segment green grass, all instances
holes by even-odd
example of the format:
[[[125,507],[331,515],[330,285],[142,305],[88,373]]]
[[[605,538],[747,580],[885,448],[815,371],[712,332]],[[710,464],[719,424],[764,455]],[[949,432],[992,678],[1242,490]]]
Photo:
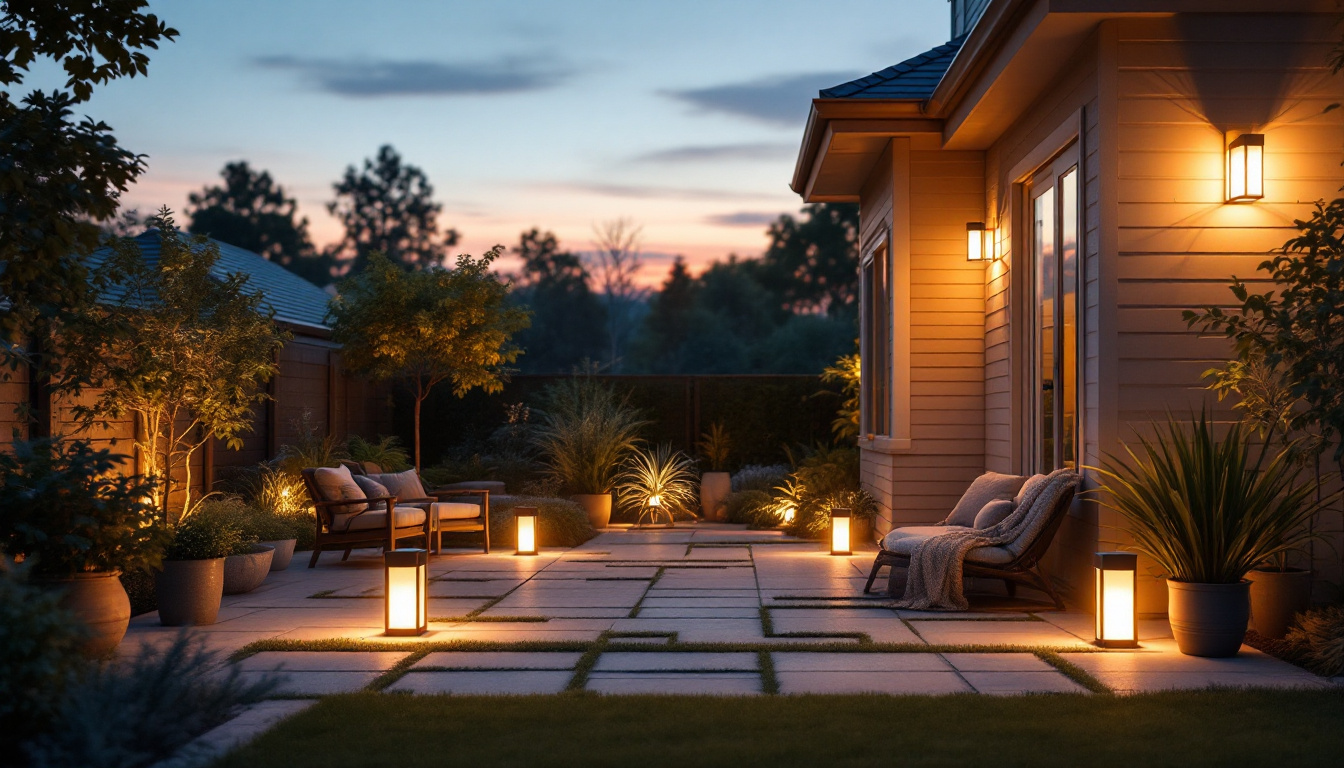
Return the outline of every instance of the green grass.
[[[1040,696],[994,697],[785,696],[752,698],[563,695],[516,697],[406,696],[368,693],[328,697],[218,763],[219,768],[387,767],[447,762],[457,765],[506,766],[718,766],[783,768],[787,766],[1118,766],[1337,765],[1344,748],[1344,690],[1303,692],[1210,691],[1121,697]]]

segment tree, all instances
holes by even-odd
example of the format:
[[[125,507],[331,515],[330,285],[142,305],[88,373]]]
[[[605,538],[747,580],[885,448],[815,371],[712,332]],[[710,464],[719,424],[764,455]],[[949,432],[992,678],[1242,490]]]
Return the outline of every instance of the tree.
[[[155,481],[154,502],[170,523],[191,513],[191,457],[212,437],[224,440],[231,449],[242,448],[241,434],[251,428],[252,405],[267,398],[262,386],[276,373],[275,355],[288,339],[263,308],[264,296],[248,289],[248,275],[233,273],[218,278],[211,273],[219,258],[218,246],[202,236],[190,238],[177,230],[169,210],[165,208],[147,223],[158,228],[162,243],[157,263],[146,262],[134,240],[118,240],[111,245],[111,254],[95,268],[100,278],[119,293],[118,302],[93,306],[64,326],[62,350],[81,377],[104,388],[91,404],[75,408],[85,425],[131,413],[137,425],[135,445],[144,473]],[[171,500],[182,473],[183,498],[175,516]]]
[[[325,285],[332,280],[333,258],[315,253],[307,231],[308,219],[296,219],[297,203],[266,171],[253,171],[245,160],[226,164],[221,172],[224,184],[206,188],[189,196],[190,231],[257,253],[317,285]]]
[[[683,257],[677,256],[660,290],[650,301],[650,310],[644,319],[641,336],[636,344],[637,356],[649,371],[661,373],[683,373],[685,347],[692,334],[693,314],[696,308],[696,282],[690,274]]]
[[[758,278],[762,285],[777,296],[782,308],[795,313],[826,314],[833,316],[853,314],[857,305],[858,285],[858,210],[856,205],[823,203],[804,206],[802,221],[785,214],[768,228],[770,243],[760,262]]]
[[[365,271],[341,281],[330,309],[333,339],[343,345],[343,359],[349,369],[378,380],[408,378],[414,399],[414,453],[416,469],[421,469],[420,427],[422,404],[436,385],[447,381],[460,398],[478,386],[489,392],[499,392],[508,373],[505,366],[515,361],[521,351],[510,339],[529,324],[527,311],[508,303],[508,285],[499,281],[488,267],[500,255],[497,247],[477,259],[465,254],[458,256],[455,268],[406,272],[378,251],[370,253]]]
[[[633,330],[635,305],[644,297],[644,291],[635,285],[634,279],[642,267],[641,238],[642,229],[629,219],[621,218],[594,226],[595,237],[594,269],[605,300],[607,312],[609,355],[608,364],[612,371],[619,371]]]
[[[606,319],[605,308],[589,287],[589,274],[576,254],[561,250],[555,234],[534,229],[521,234],[519,244],[512,249],[523,261],[523,267],[514,288],[515,299],[530,308],[533,314],[533,324],[518,335],[518,344],[526,352],[521,368],[528,373],[567,373],[586,359],[599,359],[605,350]]]
[[[50,323],[63,314],[92,303],[92,294],[81,258],[95,250],[101,238],[99,223],[114,216],[120,196],[145,169],[143,158],[119,146],[109,126],[86,117],[77,123],[72,117],[75,107],[90,98],[94,87],[118,78],[147,74],[148,57],[145,51],[179,34],[146,12],[144,0],[109,0],[95,4],[82,0],[11,0],[0,6],[0,167],[0,325],[0,360],[11,370],[24,363],[39,366],[38,376],[52,376],[54,362],[24,342],[39,342],[50,333]],[[33,91],[17,102],[10,89],[21,84],[33,64],[42,58],[59,62],[66,75],[65,90]]]
[[[460,234],[454,229],[449,229],[440,235],[437,219],[443,206],[432,201],[433,190],[423,170],[405,163],[391,145],[383,145],[376,158],[364,160],[362,172],[349,165],[341,181],[333,185],[337,199],[327,204],[328,209],[344,226],[345,238],[328,252],[332,257],[349,261],[349,273],[356,274],[365,270],[371,252],[378,251],[393,263],[408,269],[422,269],[443,265],[446,250],[457,244]]]

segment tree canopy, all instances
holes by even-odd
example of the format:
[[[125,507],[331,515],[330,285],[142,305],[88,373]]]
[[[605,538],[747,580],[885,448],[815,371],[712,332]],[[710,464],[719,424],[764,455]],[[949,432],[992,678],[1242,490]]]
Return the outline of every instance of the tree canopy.
[[[520,234],[519,244],[511,250],[524,261],[513,292],[515,300],[529,308],[533,314],[532,325],[518,334],[517,342],[526,352],[519,369],[527,373],[568,373],[585,360],[599,360],[606,350],[606,309],[589,285],[590,276],[578,255],[561,249],[555,234],[534,229]]]
[[[361,170],[349,165],[341,180],[333,185],[336,198],[326,207],[344,226],[344,238],[327,253],[349,264],[349,273],[360,273],[366,268],[371,254],[377,250],[391,262],[408,269],[422,269],[444,265],[447,250],[459,241],[459,233],[452,228],[440,233],[438,219],[442,206],[432,200],[433,189],[421,168],[406,163],[391,145],[383,145],[375,158],[365,160]]]

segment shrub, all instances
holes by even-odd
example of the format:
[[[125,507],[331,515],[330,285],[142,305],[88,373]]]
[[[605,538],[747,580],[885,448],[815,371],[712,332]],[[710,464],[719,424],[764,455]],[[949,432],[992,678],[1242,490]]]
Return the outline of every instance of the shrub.
[[[859,456],[857,447],[829,447],[806,451],[787,481],[774,489],[773,515],[777,523],[786,523],[789,534],[803,538],[824,538],[829,530],[830,512],[831,508],[849,508],[854,519],[872,518],[876,512],[876,502],[859,487]]]
[[[244,501],[239,496],[225,496],[204,500],[194,514],[195,516],[218,517],[224,522],[238,528],[247,548],[252,542],[280,540],[294,537],[294,522],[292,518],[288,518]]]
[[[492,500],[490,512],[490,526],[492,541],[513,545],[515,531],[513,509],[519,506],[532,506],[538,509],[538,545],[550,547],[575,547],[596,536],[585,511],[576,503],[566,499],[525,496],[514,496],[496,503]]]
[[[727,467],[732,448],[732,441],[722,422],[717,421],[711,424],[711,429],[702,434],[696,446],[701,456],[709,466],[710,471],[724,471]]]
[[[1299,615],[1296,624],[1284,638],[1292,658],[1318,674],[1329,677],[1344,675],[1344,606],[1334,605],[1311,610]]]
[[[263,463],[253,468],[242,470],[228,485],[248,501],[258,517],[266,517],[276,522],[259,523],[265,530],[258,529],[253,534],[261,541],[295,538],[297,550],[311,549],[314,543],[316,519],[301,478],[287,473],[278,467]]]
[[[32,736],[24,749],[33,765],[88,768],[127,768],[146,766],[169,756],[196,736],[227,720],[240,706],[261,700],[276,686],[272,675],[247,684],[235,664],[220,671],[216,653],[205,650],[201,642],[184,633],[169,647],[161,651],[148,644],[134,660],[91,667],[68,687],[57,708],[51,728]]]
[[[298,478],[302,469],[313,467],[338,467],[341,459],[349,458],[343,446],[334,436],[319,429],[310,410],[306,408],[299,418],[291,421],[291,425],[298,438],[291,444],[282,445],[276,458],[279,468],[292,477]]]
[[[225,515],[198,512],[177,525],[173,532],[173,537],[164,556],[169,560],[201,560],[218,558],[247,552],[253,542],[244,537],[240,526]]]
[[[542,424],[535,432],[534,443],[548,464],[548,474],[559,482],[564,492],[575,494],[602,494],[611,492],[620,466],[626,456],[637,445],[640,430],[647,424],[629,404],[628,398],[617,395],[614,389],[590,377],[573,377],[548,388],[545,395],[546,410]]]
[[[409,455],[396,436],[381,436],[377,442],[371,442],[357,435],[351,435],[346,441],[346,451],[352,460],[360,462],[370,462],[378,465],[385,472],[401,472],[411,467]]]
[[[0,661],[0,734],[18,734],[42,730],[56,713],[70,672],[84,661],[78,649],[85,629],[68,612],[58,606],[58,595],[28,584],[25,577],[32,568],[15,564],[6,558],[0,558]],[[10,756],[0,756],[0,764],[4,764]]]
[[[697,479],[693,471],[694,464],[691,459],[679,451],[673,451],[670,445],[664,444],[654,449],[637,449],[628,456],[618,477],[616,487],[618,504],[628,513],[634,511],[639,522],[647,512],[655,524],[659,514],[666,514],[671,523],[679,513],[694,518],[694,510],[698,500]]]
[[[770,510],[772,503],[770,494],[762,490],[751,489],[732,492],[725,500],[727,523],[746,524],[755,527],[764,527],[758,523],[762,517],[768,517],[771,521],[776,518]]]
[[[140,477],[124,477],[113,474],[123,458],[105,449],[93,449],[86,440],[64,443],[53,438],[13,442],[13,453],[0,453],[0,544],[6,554],[32,559],[37,575],[59,576],[82,572],[144,569],[158,566],[167,539],[154,506],[146,501],[155,486]]]
[[[731,479],[732,492],[755,491],[769,492],[786,481],[790,469],[784,465],[748,465],[741,468]]]

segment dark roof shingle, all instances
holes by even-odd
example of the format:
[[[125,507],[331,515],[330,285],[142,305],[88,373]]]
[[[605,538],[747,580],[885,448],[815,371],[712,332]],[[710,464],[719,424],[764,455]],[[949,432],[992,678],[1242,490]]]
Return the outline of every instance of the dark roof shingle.
[[[855,80],[819,91],[822,98],[929,99],[965,40],[962,36],[895,65]]]

